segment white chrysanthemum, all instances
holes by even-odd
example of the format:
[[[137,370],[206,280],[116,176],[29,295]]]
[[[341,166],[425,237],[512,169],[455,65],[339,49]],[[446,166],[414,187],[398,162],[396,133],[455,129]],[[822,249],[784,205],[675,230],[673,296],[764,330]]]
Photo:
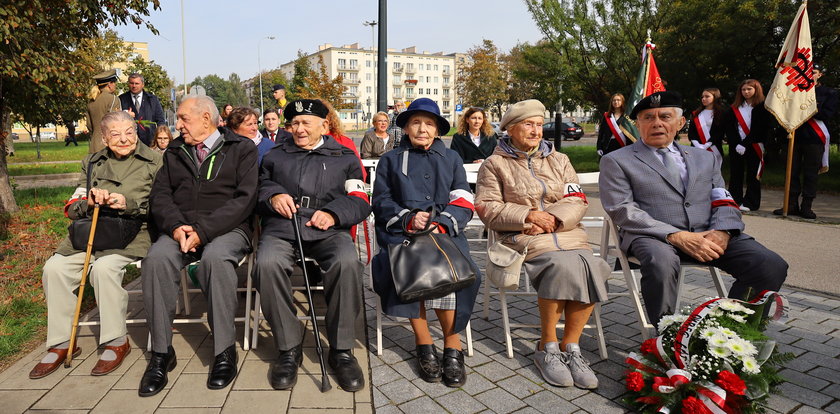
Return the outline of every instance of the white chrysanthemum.
[[[710,347],[709,351],[710,355],[714,356],[718,358],[725,358],[731,355],[731,351],[728,348],[724,347]]]
[[[735,314],[733,314],[729,315],[729,317],[736,322],[741,323],[745,323],[746,321],[746,320],[743,316]]]
[[[707,339],[710,348],[721,347],[725,347],[729,341],[728,337],[720,333],[715,333],[712,337]]]
[[[661,333],[664,329],[674,324],[682,324],[686,319],[688,315],[664,315],[660,320],[658,324],[658,328]]]
[[[731,330],[732,329],[726,328],[724,327],[719,330],[721,334],[726,336],[727,337],[731,338],[736,337],[738,336],[736,332]]]
[[[741,338],[730,339],[726,346],[729,349],[736,355],[741,356],[750,355],[750,351],[756,348],[749,342]]]
[[[749,357],[743,357],[741,360],[743,364],[745,371],[752,374],[756,374],[760,372],[760,367],[758,363],[755,358],[747,356]]]
[[[713,327],[712,327],[704,329],[700,334],[700,337],[705,339],[708,340],[715,336],[715,335],[719,333],[719,330]]]
[[[728,311],[737,311],[738,306],[740,306],[738,303],[733,300],[729,299],[726,299],[719,301],[719,308]]]

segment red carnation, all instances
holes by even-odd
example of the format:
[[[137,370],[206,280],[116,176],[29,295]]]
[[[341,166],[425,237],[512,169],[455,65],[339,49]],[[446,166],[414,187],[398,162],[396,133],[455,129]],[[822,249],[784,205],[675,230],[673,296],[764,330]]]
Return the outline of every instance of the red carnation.
[[[628,390],[632,391],[637,392],[641,391],[644,387],[645,383],[642,374],[636,371],[635,371],[628,374],[626,380],[626,386]]]
[[[717,379],[713,382],[729,393],[737,395],[744,395],[746,388],[744,381],[736,374],[726,370],[719,372]]]
[[[657,338],[651,338],[644,341],[641,346],[641,352],[645,354],[653,354],[657,352],[656,339]]]
[[[702,401],[695,397],[690,396],[682,400],[682,413],[687,414],[711,414]]]

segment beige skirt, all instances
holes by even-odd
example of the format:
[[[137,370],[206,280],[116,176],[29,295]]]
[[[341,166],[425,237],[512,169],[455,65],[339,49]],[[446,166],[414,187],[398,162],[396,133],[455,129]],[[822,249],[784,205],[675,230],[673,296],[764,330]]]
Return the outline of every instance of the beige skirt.
[[[525,262],[524,269],[540,298],[556,300],[568,300],[586,303],[602,302],[607,300],[607,279],[610,273],[609,265],[603,260],[594,256],[592,251],[584,249],[579,250],[553,251],[541,254]]]

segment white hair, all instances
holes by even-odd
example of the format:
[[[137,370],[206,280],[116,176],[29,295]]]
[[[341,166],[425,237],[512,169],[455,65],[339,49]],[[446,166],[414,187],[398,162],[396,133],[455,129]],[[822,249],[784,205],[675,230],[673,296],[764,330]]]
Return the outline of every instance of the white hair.
[[[134,118],[126,112],[122,111],[117,111],[113,112],[110,112],[104,115],[100,123],[100,127],[104,134],[108,129],[107,125],[114,122],[125,121],[134,122]]]
[[[209,113],[211,117],[211,122],[215,125],[219,123],[220,115],[217,107],[213,98],[206,96],[193,96],[182,101],[182,104],[187,101],[191,100],[195,100],[195,106],[193,109],[193,113],[199,115],[205,113]]]

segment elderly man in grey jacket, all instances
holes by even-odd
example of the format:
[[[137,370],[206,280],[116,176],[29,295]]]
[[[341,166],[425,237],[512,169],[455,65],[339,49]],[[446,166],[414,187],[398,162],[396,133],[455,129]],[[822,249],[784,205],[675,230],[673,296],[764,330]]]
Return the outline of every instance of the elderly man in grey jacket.
[[[663,315],[674,313],[678,278],[681,258],[688,258],[715,266],[731,274],[736,280],[728,293],[731,298],[743,299],[746,294],[756,295],[764,290],[778,290],[786,278],[788,265],[780,256],[765,247],[743,232],[744,226],[738,206],[726,190],[720,171],[720,163],[710,152],[677,144],[673,141],[685,121],[681,108],[682,98],[677,92],[659,92],[645,98],[634,107],[630,117],[636,120],[642,140],[602,157],[600,164],[600,191],[602,204],[609,216],[620,227],[621,249],[636,257],[641,263],[641,289],[649,319],[655,325]]]

